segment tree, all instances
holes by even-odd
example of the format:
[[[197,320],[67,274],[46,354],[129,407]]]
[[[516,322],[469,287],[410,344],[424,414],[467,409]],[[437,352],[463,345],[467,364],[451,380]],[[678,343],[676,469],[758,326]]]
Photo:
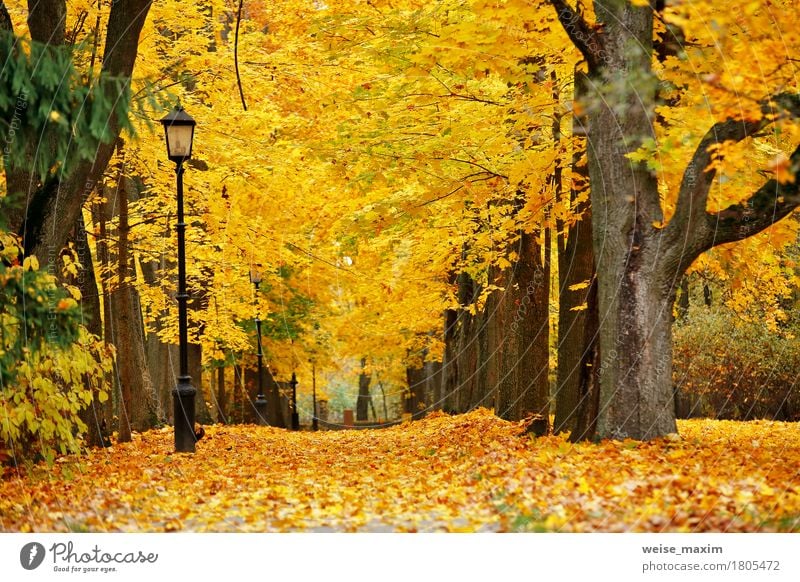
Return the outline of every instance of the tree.
[[[784,174],[767,181],[744,199],[714,212],[709,207],[709,194],[717,172],[720,147],[752,138],[776,120],[800,114],[800,96],[786,92],[765,96],[744,111],[723,110],[725,117],[707,130],[684,169],[673,214],[666,222],[656,173],[647,160],[660,154],[655,127],[655,112],[659,104],[659,82],[653,67],[654,15],[662,2],[595,0],[596,25],[563,0],[550,0],[566,33],[588,62],[589,94],[583,105],[587,111],[594,253],[598,276],[598,301],[600,317],[600,414],[597,427],[597,437],[649,439],[676,431],[673,402],[671,341],[673,304],[682,275],[700,254],[717,245],[742,240],[767,228],[790,213],[800,202],[794,173],[800,164],[800,148],[783,162]]]
[[[84,203],[102,176],[113,153],[115,140],[123,127],[127,125],[128,87],[138,52],[139,36],[151,4],[151,0],[120,0],[112,3],[105,31],[106,44],[103,54],[100,78],[120,79],[121,83],[103,83],[98,89],[110,107],[93,131],[77,131],[78,135],[96,135],[101,137],[92,152],[81,157],[68,172],[62,170],[40,175],[33,168],[48,167],[60,160],[56,152],[63,152],[71,147],[69,141],[52,140],[47,133],[42,135],[41,148],[29,148],[28,161],[6,169],[7,189],[10,194],[22,195],[24,203],[13,212],[10,222],[12,229],[20,233],[26,255],[39,255],[45,262],[56,256],[67,241],[70,233],[78,221]],[[68,41],[66,33],[66,0],[45,0],[31,3],[27,21],[31,39],[55,51],[63,50],[64,43]],[[72,105],[79,112],[89,102],[85,100]],[[55,110],[56,114],[68,113]]]

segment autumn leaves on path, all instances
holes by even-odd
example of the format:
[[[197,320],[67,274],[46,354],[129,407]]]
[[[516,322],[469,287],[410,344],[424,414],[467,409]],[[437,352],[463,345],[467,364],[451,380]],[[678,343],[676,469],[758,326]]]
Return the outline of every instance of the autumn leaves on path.
[[[0,481],[0,528],[4,531],[663,531],[800,531],[800,425],[768,422],[683,421],[680,425],[681,437],[645,443],[630,441],[572,445],[560,436],[535,439],[521,434],[521,425],[502,421],[485,409],[459,416],[433,415],[422,421],[383,430],[300,433],[250,426],[210,426],[195,455],[173,454],[171,428],[134,436],[134,442],[94,451],[83,457],[61,457],[52,468],[40,465],[8,474]]]

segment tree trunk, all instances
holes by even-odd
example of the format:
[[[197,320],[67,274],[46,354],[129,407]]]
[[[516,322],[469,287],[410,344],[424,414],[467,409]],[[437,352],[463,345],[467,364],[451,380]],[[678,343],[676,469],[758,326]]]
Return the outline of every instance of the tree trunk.
[[[240,424],[244,422],[244,413],[245,401],[243,385],[244,367],[240,359],[238,363],[234,363],[233,370],[232,404],[230,418],[231,422]]]
[[[111,206],[108,200],[109,192],[104,185],[102,191],[103,199],[92,205],[92,212],[93,222],[98,226],[99,236],[96,246],[99,271],[96,276],[102,292],[102,307],[103,311],[102,326],[102,336],[106,345],[113,344],[113,334],[111,310],[111,296],[107,279],[111,270],[107,223],[111,218]],[[104,406],[104,416],[107,421],[107,428],[110,433],[118,426],[113,422],[115,404],[119,402],[121,393],[119,385],[119,377],[117,363],[115,358],[110,376],[108,377],[109,397]]]
[[[459,376],[458,371],[458,363],[456,347],[458,341],[459,331],[459,311],[452,309],[447,309],[444,314],[444,343],[445,343],[442,366],[440,394],[439,400],[441,409],[448,413],[456,412],[453,402],[454,398],[454,394],[457,389]]]
[[[714,213],[708,210],[709,194],[717,173],[712,164],[716,144],[738,142],[756,135],[782,115],[800,116],[800,94],[784,92],[760,100],[761,118],[729,119],[715,123],[703,136],[684,172],[673,214],[665,226],[656,176],[646,163],[627,157],[647,143],[657,144],[652,122],[658,99],[658,78],[652,71],[654,5],[637,6],[617,0],[594,0],[597,25],[592,27],[564,0],[550,0],[566,33],[587,61],[592,82],[582,109],[587,112],[590,145],[588,153],[593,219],[593,242],[597,272],[600,327],[600,411],[597,428],[598,437],[649,439],[676,432],[672,375],[672,312],[678,282],[692,262],[705,250],[757,234],[788,215],[800,205],[800,182],[769,179],[745,200]],[[800,147],[796,147],[789,159],[790,167],[800,166]]]
[[[212,420],[206,396],[207,391],[204,387],[204,379],[202,367],[202,345],[190,343],[188,346],[189,372],[192,379],[193,386],[198,390],[195,399],[195,418],[198,423],[204,425],[211,424]]]
[[[550,390],[549,377],[549,310],[550,264],[548,244],[543,250],[537,242],[534,234],[522,232],[520,240],[519,257],[517,264],[517,275],[519,282],[519,304],[518,311],[521,316],[517,329],[512,325],[510,331],[517,348],[513,349],[517,353],[516,374],[518,392],[515,419],[517,420],[532,416],[533,419],[527,430],[538,436],[546,435],[549,431]]]
[[[82,265],[82,269],[76,282],[81,294],[81,318],[88,331],[101,339],[103,332],[101,309],[93,260],[88,242],[84,219],[81,213],[73,238],[78,258]],[[88,408],[81,411],[80,417],[87,426],[86,442],[88,446],[99,447],[103,445],[110,419],[105,418],[105,408],[99,398],[99,390],[94,389],[92,401]]]
[[[284,402],[287,400],[281,395],[280,388],[269,367],[264,365],[264,377],[268,411],[267,416],[269,425],[280,428],[287,428],[287,421],[284,412]]]
[[[570,430],[570,441],[575,442],[593,439],[596,433],[597,421],[600,411],[600,383],[599,378],[600,368],[599,325],[597,291],[597,278],[593,276],[586,299],[587,307],[580,323],[583,333],[583,338],[575,337],[583,349],[577,364],[578,372],[577,385],[578,391],[575,416],[575,420]]]
[[[217,368],[217,383],[216,387],[217,391],[217,420],[219,423],[226,424],[228,423],[228,407],[227,396],[225,386],[225,373],[226,369],[224,365]]]
[[[554,432],[576,432],[576,424],[583,401],[592,402],[592,388],[598,388],[596,381],[589,385],[581,385],[582,381],[595,378],[584,367],[592,364],[597,347],[597,323],[596,300],[590,306],[590,293],[596,293],[594,258],[592,235],[592,210],[588,196],[584,198],[589,186],[585,139],[577,145],[572,161],[573,184],[570,193],[572,207],[577,219],[566,231],[558,236],[559,302],[558,355]],[[579,101],[585,98],[587,79],[582,73],[575,71],[575,100]],[[573,120],[573,135],[585,134],[585,120],[576,116]],[[596,415],[598,411],[581,409],[584,415]],[[592,438],[594,434],[586,434],[585,426],[580,433],[587,438]]]
[[[366,374],[365,370],[366,366],[366,359],[362,357],[361,364],[361,371],[359,375],[359,387],[356,406],[356,421],[364,421],[368,420],[368,408],[371,400],[371,396],[369,388],[371,380],[371,374]]]
[[[118,285],[111,295],[113,335],[117,349],[117,357],[122,395],[120,406],[120,419],[119,438],[120,442],[131,441],[131,430],[143,431],[153,427],[158,421],[158,412],[157,401],[150,378],[144,351],[144,332],[142,324],[141,311],[136,290],[130,278],[135,278],[135,273],[130,273],[129,264],[131,260],[129,248],[128,199],[126,180],[121,174],[118,191],[119,217],[117,262],[118,270]]]

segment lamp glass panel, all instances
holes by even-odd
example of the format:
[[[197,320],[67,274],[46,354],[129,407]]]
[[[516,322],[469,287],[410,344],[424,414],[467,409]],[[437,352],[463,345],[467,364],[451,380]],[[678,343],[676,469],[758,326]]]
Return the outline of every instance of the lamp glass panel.
[[[193,127],[189,125],[173,125],[166,126],[167,141],[169,157],[174,158],[187,158],[191,155],[191,150]]]

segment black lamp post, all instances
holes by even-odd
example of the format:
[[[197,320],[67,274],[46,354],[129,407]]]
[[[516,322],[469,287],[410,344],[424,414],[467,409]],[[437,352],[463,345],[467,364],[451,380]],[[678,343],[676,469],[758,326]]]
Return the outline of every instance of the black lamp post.
[[[257,335],[257,350],[258,372],[258,392],[255,403],[255,407],[257,415],[257,423],[260,425],[267,425],[267,401],[263,392],[263,356],[261,338],[261,321],[258,314],[258,310],[256,307],[256,315],[255,320]],[[250,279],[255,288],[256,302],[260,283],[262,279],[262,274],[257,266],[252,266],[250,273]]]
[[[312,430],[317,432],[318,428],[317,402],[316,395],[316,382],[315,363],[316,362],[312,361]]]
[[[178,291],[176,296],[179,308],[179,373],[176,386],[173,391],[175,451],[180,452],[195,452],[196,435],[194,430],[196,389],[192,384],[188,369],[188,341],[187,302],[189,297],[186,287],[185,231],[183,189],[183,163],[191,157],[194,129],[197,122],[179,106],[161,120],[165,130],[168,158],[176,163],[178,220],[177,224],[178,246]]]
[[[295,372],[293,372],[290,383],[292,390],[292,401],[291,426],[291,430],[295,431],[299,430],[299,415],[297,411],[297,397],[296,390],[298,383]]]

